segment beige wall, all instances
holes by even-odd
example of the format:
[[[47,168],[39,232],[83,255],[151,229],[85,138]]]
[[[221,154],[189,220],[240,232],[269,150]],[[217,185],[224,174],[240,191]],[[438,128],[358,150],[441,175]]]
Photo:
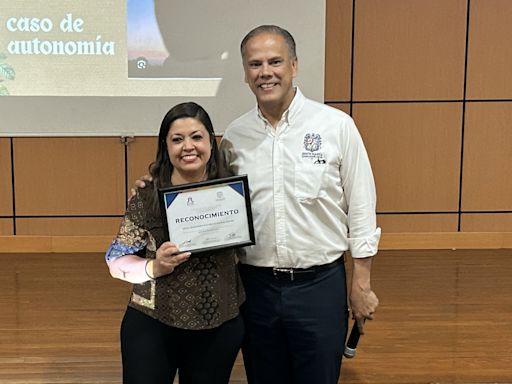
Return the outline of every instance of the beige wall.
[[[365,141],[373,166],[377,185],[379,222],[385,233],[422,232],[512,232],[512,180],[509,176],[512,156],[512,75],[512,46],[508,43],[512,30],[512,2],[507,0],[472,0],[468,18],[467,0],[327,0],[327,17],[325,102],[353,115]],[[113,235],[123,214],[127,191],[134,179],[145,173],[155,151],[155,137],[137,137],[125,145],[116,137],[78,138],[18,138],[0,138],[0,235]]]

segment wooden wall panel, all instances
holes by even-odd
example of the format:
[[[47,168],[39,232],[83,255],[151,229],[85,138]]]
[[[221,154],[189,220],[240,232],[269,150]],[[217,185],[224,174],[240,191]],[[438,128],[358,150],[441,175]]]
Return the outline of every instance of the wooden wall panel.
[[[468,66],[467,87],[467,97],[471,99],[512,98],[512,77],[509,72],[512,67],[512,46],[509,39],[512,34],[512,2],[508,0],[472,0],[470,9],[471,25],[469,31]]]
[[[109,235],[114,237],[118,230],[121,219],[120,217],[93,217],[73,218],[64,217],[60,218],[17,218],[16,223],[17,235],[70,236]]]
[[[355,15],[354,100],[424,100],[461,99],[463,95],[466,21],[466,8],[467,0],[432,0],[428,1],[378,0],[357,0],[356,4]]]
[[[458,196],[461,132],[461,105],[457,103],[398,103],[394,104],[354,104],[353,114],[367,148],[374,172],[377,188],[379,212],[437,212],[456,211],[458,207]]]
[[[11,158],[10,139],[6,138],[0,138],[0,216],[9,216],[13,214],[12,207],[12,191]]]
[[[350,104],[346,103],[328,103],[330,106],[340,110],[348,114],[350,114]]]
[[[11,219],[4,218],[0,218],[0,236],[13,235],[13,220]]]
[[[135,180],[139,179],[140,177],[149,173],[148,166],[156,159],[157,137],[137,137],[128,144],[128,176],[127,185],[128,189],[133,188]]]
[[[342,100],[347,101],[350,99],[350,87],[352,44],[352,0],[326,0],[326,36],[325,67],[324,96],[326,101]]]
[[[124,147],[117,138],[96,138],[78,137],[76,138],[14,138],[14,146],[16,209],[17,215],[70,215],[77,214],[86,215],[119,214],[124,213]]]
[[[458,225],[458,214],[411,214],[389,215],[385,215],[378,215],[377,220],[378,224],[384,233],[397,233],[420,232],[456,232]]]
[[[512,232],[512,213],[491,213],[489,214],[462,214],[461,221],[461,231],[468,232]]]
[[[467,211],[480,210],[505,210],[512,211],[512,180],[511,176],[512,153],[512,131],[511,127],[512,115],[512,103],[469,103],[466,107],[466,113],[462,199],[462,209]]]

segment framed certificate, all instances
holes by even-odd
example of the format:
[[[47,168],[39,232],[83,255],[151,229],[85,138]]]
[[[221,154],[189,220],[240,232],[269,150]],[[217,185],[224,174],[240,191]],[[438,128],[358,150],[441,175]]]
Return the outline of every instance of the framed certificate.
[[[176,244],[182,252],[189,251],[195,254],[224,248],[245,246],[255,244],[255,240],[247,175],[243,175],[195,183],[186,184],[159,189],[160,205],[167,239]]]

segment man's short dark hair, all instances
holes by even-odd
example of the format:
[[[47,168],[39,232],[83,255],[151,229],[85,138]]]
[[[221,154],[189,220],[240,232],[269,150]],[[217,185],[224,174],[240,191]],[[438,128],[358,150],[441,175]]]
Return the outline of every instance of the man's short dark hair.
[[[252,38],[258,35],[265,33],[270,33],[279,35],[283,37],[288,47],[289,52],[291,60],[297,58],[296,51],[296,46],[295,41],[292,35],[285,29],[275,25],[260,25],[249,32],[243,39],[240,47],[242,58],[244,57],[245,49],[247,42]]]

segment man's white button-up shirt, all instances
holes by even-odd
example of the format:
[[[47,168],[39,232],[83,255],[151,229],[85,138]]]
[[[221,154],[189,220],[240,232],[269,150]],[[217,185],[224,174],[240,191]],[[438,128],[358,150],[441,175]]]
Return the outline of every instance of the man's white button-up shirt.
[[[351,117],[339,110],[305,98],[297,87],[295,97],[275,129],[255,108],[233,122],[226,131],[221,142],[221,162],[226,168],[223,174],[248,174],[252,206],[256,244],[242,249],[239,256],[242,263],[258,266],[306,268],[331,262],[339,258],[344,251],[349,250],[354,258],[373,256],[377,253],[380,231],[376,224],[376,197],[374,181],[368,157],[360,135]]]

